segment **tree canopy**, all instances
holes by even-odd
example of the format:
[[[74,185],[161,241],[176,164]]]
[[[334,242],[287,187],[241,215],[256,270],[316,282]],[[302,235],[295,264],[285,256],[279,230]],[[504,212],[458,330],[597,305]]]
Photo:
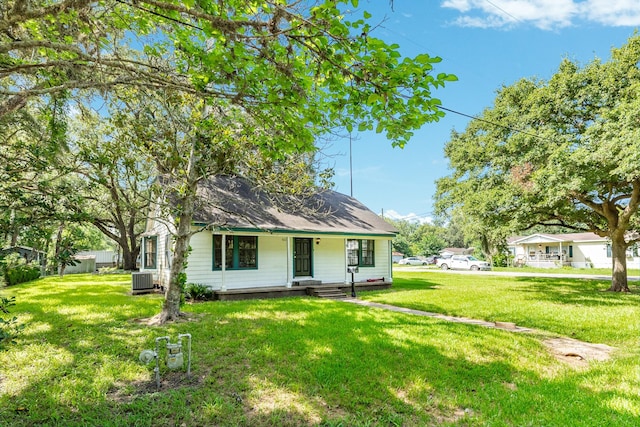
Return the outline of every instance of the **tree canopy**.
[[[186,258],[197,183],[208,174],[267,170],[265,177],[282,166],[295,175],[290,159],[312,158],[318,138],[336,131],[371,130],[385,134],[393,145],[404,147],[415,129],[444,115],[431,91],[457,79],[453,75],[433,71],[440,58],[423,53],[413,58],[402,56],[398,46],[376,38],[372,15],[359,8],[358,0],[319,0],[315,1],[251,0],[7,0],[0,7],[0,119],[14,119],[33,102],[39,102],[55,113],[49,123],[54,147],[68,132],[59,113],[70,99],[91,106],[107,101],[112,108],[108,113],[120,131],[129,132],[128,140],[136,142],[136,153],[156,166],[158,174],[169,175],[180,200],[180,212],[174,212],[176,230],[169,296],[163,310],[165,319],[178,315],[177,281]],[[81,174],[97,183],[110,179],[107,160],[97,152],[84,157],[84,166],[99,167],[101,174],[86,167]],[[303,160],[297,174],[307,180],[309,170]]]
[[[281,0],[237,0],[213,1],[151,0],[141,1],[119,0],[31,0],[8,0],[0,10],[0,116],[19,109],[32,97],[53,95],[79,89],[109,90],[117,86],[134,86],[185,91],[209,99],[239,105],[257,120],[270,123],[284,134],[296,135],[288,141],[292,148],[312,144],[317,134],[338,127],[370,129],[385,133],[394,144],[402,145],[408,141],[412,130],[443,115],[430,91],[456,78],[451,74],[433,72],[433,65],[441,60],[425,53],[412,58],[402,57],[398,45],[390,45],[375,37],[369,13],[359,10],[357,0],[302,2],[287,3]]]
[[[611,290],[628,292],[625,253],[627,247],[638,240],[640,191],[640,102],[637,96],[640,90],[640,36],[635,35],[621,48],[612,50],[611,60],[604,62],[597,59],[582,67],[569,59],[563,60],[557,72],[547,81],[526,78],[499,90],[493,106],[471,121],[463,133],[454,132],[444,151],[454,172],[438,182],[438,206],[440,210],[460,210],[490,236],[502,236],[538,225],[592,232],[611,239],[613,252],[613,275]]]

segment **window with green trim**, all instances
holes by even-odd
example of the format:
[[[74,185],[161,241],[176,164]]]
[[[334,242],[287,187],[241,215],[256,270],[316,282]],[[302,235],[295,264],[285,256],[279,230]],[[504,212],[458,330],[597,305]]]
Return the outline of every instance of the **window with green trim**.
[[[224,249],[225,253],[225,269],[248,269],[257,268],[258,238],[255,236],[237,236],[226,236]],[[213,270],[222,269],[222,235],[213,235]]]
[[[374,240],[361,240],[351,239],[347,241],[347,257],[349,266],[353,266],[370,267],[375,266],[375,249]]]
[[[143,268],[148,269],[157,269],[157,236],[150,236],[144,238],[144,253]]]

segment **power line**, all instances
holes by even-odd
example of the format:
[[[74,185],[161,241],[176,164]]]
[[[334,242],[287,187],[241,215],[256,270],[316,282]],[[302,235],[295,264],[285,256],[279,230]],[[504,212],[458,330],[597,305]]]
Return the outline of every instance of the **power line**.
[[[495,126],[500,127],[507,130],[529,136],[534,138],[551,142],[551,140],[547,138],[528,132],[524,130],[515,128],[495,122],[478,117],[474,116],[451,109],[445,107],[440,104],[437,108],[445,111],[465,117]]]
[[[438,108],[445,111],[489,124],[539,139],[544,140],[549,140],[547,139],[527,132],[520,129],[517,129],[474,116],[450,109],[440,105]],[[116,2],[142,11],[173,22],[179,24],[199,30],[204,31],[202,28],[188,22],[176,19],[138,5],[129,3],[123,0],[116,0]],[[501,11],[515,20],[521,22],[521,21],[489,0],[484,0],[489,4]],[[385,27],[386,30],[406,39],[407,38]],[[422,48],[427,49],[424,47],[412,40],[413,43]],[[407,99],[410,97],[406,96],[404,97]]]
[[[514,20],[521,23],[525,23],[524,22],[520,20],[505,10],[500,7],[489,0],[485,0],[486,2]]]

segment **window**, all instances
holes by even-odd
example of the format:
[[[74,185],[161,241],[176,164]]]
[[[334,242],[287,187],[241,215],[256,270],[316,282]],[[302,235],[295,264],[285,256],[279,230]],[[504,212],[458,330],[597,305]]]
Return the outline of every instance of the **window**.
[[[612,249],[611,244],[606,244],[606,256],[609,258],[613,257],[612,256]]]
[[[374,246],[374,240],[357,240],[353,239],[351,240],[347,240],[347,257],[349,266],[360,266],[364,267],[369,266],[375,266],[375,262],[374,255],[375,251]]]
[[[224,249],[225,259],[225,269],[244,269],[257,268],[257,237],[253,236],[226,236]],[[223,240],[221,235],[214,235],[213,238],[214,243],[213,248],[213,270],[222,269],[222,242]]]
[[[144,253],[143,268],[148,269],[157,269],[157,236],[151,236],[149,237],[145,237],[143,242],[144,248]]]
[[[569,257],[572,258],[573,256],[573,246],[570,245],[569,248]]]

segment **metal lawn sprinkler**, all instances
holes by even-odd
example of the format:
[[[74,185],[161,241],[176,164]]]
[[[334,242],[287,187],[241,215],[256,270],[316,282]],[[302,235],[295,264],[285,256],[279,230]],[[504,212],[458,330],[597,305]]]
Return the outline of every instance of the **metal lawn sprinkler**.
[[[166,365],[169,370],[178,370],[183,368],[184,362],[184,356],[182,350],[182,338],[187,336],[188,340],[187,371],[187,377],[190,377],[191,372],[191,334],[186,334],[179,334],[176,343],[170,343],[170,337],[166,336],[156,338],[155,343],[155,350],[143,350],[140,354],[139,358],[142,363],[147,364],[155,359],[155,365],[154,370],[157,388],[160,389],[160,374],[159,361],[160,341],[166,341]]]

